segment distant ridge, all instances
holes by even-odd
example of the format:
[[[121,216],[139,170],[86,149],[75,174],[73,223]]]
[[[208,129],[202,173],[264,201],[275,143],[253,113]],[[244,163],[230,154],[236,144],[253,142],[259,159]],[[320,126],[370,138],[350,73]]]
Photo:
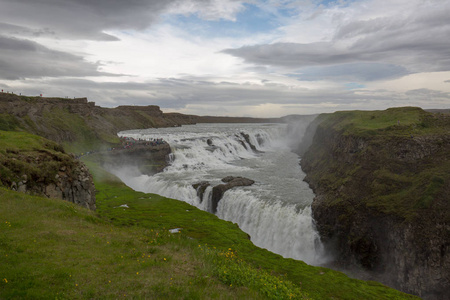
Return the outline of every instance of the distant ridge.
[[[149,128],[170,127],[200,123],[262,123],[283,122],[283,118],[274,118],[222,117],[186,115],[178,113],[163,113],[158,105],[134,106],[126,105],[113,108],[105,108],[98,106],[84,98],[32,97],[0,92],[0,130],[22,129],[60,143],[77,144],[90,150],[105,144],[113,144],[118,143],[117,133],[124,130]]]

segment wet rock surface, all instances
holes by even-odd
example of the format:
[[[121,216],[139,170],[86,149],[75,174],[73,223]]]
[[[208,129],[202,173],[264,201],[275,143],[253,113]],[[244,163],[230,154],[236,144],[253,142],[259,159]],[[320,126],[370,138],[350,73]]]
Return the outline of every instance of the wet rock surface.
[[[206,190],[210,185],[211,184],[207,181],[203,181],[198,183],[192,185],[192,187],[197,191],[197,195],[199,198],[201,203],[203,201],[203,197]]]
[[[241,177],[227,176],[221,180],[225,183],[217,185],[212,188],[211,201],[211,212],[216,214],[218,204],[221,199],[226,191],[235,187],[245,186],[249,186],[254,185],[255,181],[247,178]],[[197,194],[203,202],[203,197],[206,190],[210,185],[210,182],[204,181],[191,185],[197,190]]]

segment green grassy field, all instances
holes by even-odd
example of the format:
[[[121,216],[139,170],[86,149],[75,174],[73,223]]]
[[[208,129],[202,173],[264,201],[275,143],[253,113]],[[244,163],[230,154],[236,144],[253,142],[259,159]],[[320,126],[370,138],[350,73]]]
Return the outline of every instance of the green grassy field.
[[[344,131],[347,135],[352,134],[364,136],[374,136],[381,133],[382,137],[389,136],[403,136],[420,135],[444,133],[449,129],[448,126],[436,126],[439,121],[436,116],[417,107],[400,107],[398,108],[391,108],[381,111],[340,111],[330,114],[323,114],[318,117],[323,120],[322,126],[340,131]]]
[[[64,150],[60,145],[56,143],[38,136],[26,132],[20,131],[4,131],[0,130],[0,153],[5,154],[7,151],[12,152],[16,152],[20,151],[24,152],[31,151],[37,151],[45,149],[49,149],[54,150],[60,152]]]

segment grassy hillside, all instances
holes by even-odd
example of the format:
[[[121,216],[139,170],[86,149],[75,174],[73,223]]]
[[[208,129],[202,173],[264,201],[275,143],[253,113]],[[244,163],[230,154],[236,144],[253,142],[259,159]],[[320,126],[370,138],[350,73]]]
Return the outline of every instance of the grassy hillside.
[[[361,132],[365,130],[371,130],[402,129],[409,128],[413,125],[417,125],[425,115],[429,115],[430,114],[419,108],[413,107],[403,107],[401,108],[393,108],[382,111],[341,111],[330,114],[324,114],[319,118],[322,118],[325,126],[331,127],[337,130],[344,129],[353,132]]]
[[[4,186],[9,187],[13,184],[24,181],[28,183],[28,188],[32,189],[36,185],[48,184],[55,181],[55,177],[61,167],[69,168],[74,165],[72,157],[65,153],[63,147],[56,143],[38,136],[24,132],[8,131],[4,131],[0,130],[0,186]]]
[[[69,99],[63,98],[50,98],[21,96],[12,94],[0,93],[0,130],[11,130],[20,129],[62,143],[69,152],[79,153],[97,149],[119,143],[117,132],[122,130],[179,125],[178,121],[165,117],[158,106],[143,106],[139,107],[129,106],[120,106],[116,108],[105,108],[97,106],[92,102],[88,102],[86,98]],[[188,118],[182,122],[189,122]]]
[[[258,299],[264,295],[248,288],[230,286],[229,282],[224,283],[217,274],[219,268],[226,259],[217,252],[205,252],[193,241],[185,238],[179,234],[171,234],[164,230],[155,230],[132,227],[121,227],[115,226],[99,218],[89,211],[62,201],[39,198],[0,189],[1,214],[0,233],[0,299],[72,299],[127,298],[194,299],[225,298]],[[290,292],[300,294],[298,290],[290,288]],[[268,282],[273,279],[266,275]]]

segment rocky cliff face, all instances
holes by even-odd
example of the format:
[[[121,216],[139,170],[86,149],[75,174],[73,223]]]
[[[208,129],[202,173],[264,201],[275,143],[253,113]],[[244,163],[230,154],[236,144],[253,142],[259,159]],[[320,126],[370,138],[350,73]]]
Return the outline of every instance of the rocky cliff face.
[[[46,184],[34,184],[31,186],[28,185],[27,177],[23,177],[24,180],[12,184],[12,189],[15,189],[20,192],[43,195],[49,198],[62,199],[76,204],[92,210],[96,210],[95,197],[95,189],[92,176],[84,164],[80,162],[78,162],[69,169],[65,166],[61,166],[53,182]]]
[[[306,180],[316,193],[312,208],[317,227],[324,242],[335,249],[340,262],[361,266],[377,275],[376,279],[403,291],[421,296],[428,299],[450,299],[450,293],[450,156],[450,119],[442,115],[431,115],[420,110],[406,109],[372,113],[321,115],[310,128],[317,127],[313,135],[311,131],[306,136],[313,136],[307,151],[303,154],[301,165],[307,175]],[[385,118],[391,119],[386,126]]]
[[[3,144],[0,147],[0,185],[25,193],[41,195],[47,197],[60,199],[75,203],[88,209],[95,210],[95,190],[92,177],[85,165],[70,155],[65,153],[61,146],[51,141],[35,136],[29,134],[12,132],[2,132],[0,135],[0,140]]]

